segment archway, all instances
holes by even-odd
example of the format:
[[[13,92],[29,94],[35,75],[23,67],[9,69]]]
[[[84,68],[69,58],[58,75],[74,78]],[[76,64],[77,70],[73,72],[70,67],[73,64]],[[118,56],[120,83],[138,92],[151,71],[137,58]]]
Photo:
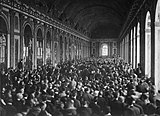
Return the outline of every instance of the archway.
[[[104,56],[108,56],[109,55],[108,52],[108,44],[103,44],[101,48],[101,52],[102,54],[100,55]]]
[[[43,41],[42,30],[39,28],[37,32],[37,66],[39,66],[43,65]]]
[[[27,69],[31,69],[32,67],[32,31],[30,26],[28,25],[26,25],[24,31],[24,41],[23,39],[24,44],[23,49],[23,57],[26,70]]]
[[[160,14],[160,0],[158,0],[156,8],[155,19],[155,80],[156,90],[160,90],[160,16],[159,18]]]
[[[7,25],[4,19],[0,16],[0,71],[2,69],[6,69],[7,67]]]
[[[148,10],[146,17],[145,32],[145,75],[150,78],[151,76],[151,19],[149,11]]]
[[[52,46],[51,42],[52,44],[51,37],[49,30],[47,33],[46,44],[46,62],[47,64],[51,64],[51,44]]]

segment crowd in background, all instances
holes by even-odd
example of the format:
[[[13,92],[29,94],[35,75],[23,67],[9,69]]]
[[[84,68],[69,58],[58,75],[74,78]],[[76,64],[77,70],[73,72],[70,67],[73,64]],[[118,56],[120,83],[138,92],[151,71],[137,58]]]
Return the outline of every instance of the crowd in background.
[[[138,68],[134,69],[132,68],[131,64],[126,63],[119,57],[114,58],[91,58],[84,60],[70,61],[59,64],[55,67],[47,65],[39,67],[33,70],[27,70],[23,69],[23,64],[20,62],[15,70],[11,68],[6,70],[2,70],[0,74],[0,87],[1,91],[0,96],[0,115],[3,116],[160,116],[160,101],[155,92],[155,88],[151,79],[144,76],[142,68],[140,64],[138,64]]]

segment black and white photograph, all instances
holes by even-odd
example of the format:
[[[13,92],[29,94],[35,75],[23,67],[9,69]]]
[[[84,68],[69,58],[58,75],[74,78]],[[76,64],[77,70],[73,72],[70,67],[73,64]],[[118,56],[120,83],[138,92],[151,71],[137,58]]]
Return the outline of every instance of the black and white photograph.
[[[160,0],[0,0],[0,116],[160,116]]]

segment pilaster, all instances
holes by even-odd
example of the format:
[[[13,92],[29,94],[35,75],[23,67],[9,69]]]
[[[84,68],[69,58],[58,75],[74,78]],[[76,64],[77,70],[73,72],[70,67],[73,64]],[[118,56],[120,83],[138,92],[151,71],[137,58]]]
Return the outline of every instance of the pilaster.
[[[154,18],[155,14],[156,13],[152,13],[151,16],[151,79],[154,84],[155,84],[155,78],[159,78],[157,77],[155,77],[155,22],[154,24],[155,20],[155,16]]]
[[[134,55],[135,61],[135,68],[137,68],[137,25],[135,28],[135,57]]]
[[[10,57],[10,66],[13,67],[14,67],[14,16],[15,12],[12,10],[10,10],[10,54],[11,52]]]
[[[140,34],[141,32],[140,37],[140,62],[142,69],[143,72],[141,73],[145,74],[145,16],[144,9],[141,13],[140,27]]]

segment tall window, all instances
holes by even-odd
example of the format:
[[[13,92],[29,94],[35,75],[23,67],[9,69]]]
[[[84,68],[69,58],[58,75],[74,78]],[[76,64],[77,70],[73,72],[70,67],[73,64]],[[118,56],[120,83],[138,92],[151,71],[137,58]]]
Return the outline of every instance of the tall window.
[[[155,75],[155,80],[156,90],[160,90],[160,28],[159,24],[160,20],[160,0],[158,0],[156,9],[155,18],[155,73],[154,71]]]
[[[102,56],[108,56],[108,45],[106,44],[102,46]]]
[[[147,77],[151,77],[151,23],[150,14],[148,11],[146,17],[145,33],[145,74]]]
[[[24,41],[23,50],[23,57],[25,60],[24,59],[25,67],[25,68],[30,69],[32,68],[32,34],[31,27],[28,25],[27,25],[24,30],[24,38],[23,43]]]

